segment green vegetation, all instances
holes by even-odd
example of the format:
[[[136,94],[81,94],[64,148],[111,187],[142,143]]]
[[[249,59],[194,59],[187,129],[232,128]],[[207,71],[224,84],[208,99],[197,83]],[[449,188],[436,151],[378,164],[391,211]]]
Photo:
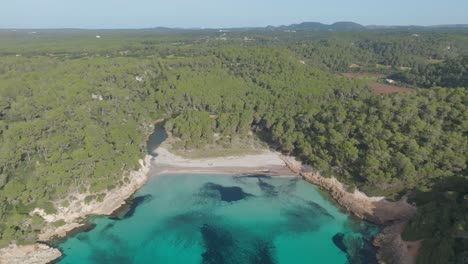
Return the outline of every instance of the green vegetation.
[[[415,86],[430,88],[435,86],[454,87],[468,87],[468,54],[457,58],[450,59],[444,62],[422,66],[414,69],[408,72],[403,72],[395,74],[392,78],[399,80],[404,83]]]
[[[422,259],[437,262],[430,252],[438,252],[439,258],[458,259],[461,254],[457,247],[466,243],[466,236],[452,235],[465,228],[461,217],[463,191],[454,190],[454,198],[444,196],[437,186],[456,177],[467,178],[468,92],[466,88],[466,60],[468,37],[462,33],[424,33],[414,36],[408,32],[392,33],[310,33],[292,34],[283,32],[235,31],[223,35],[215,30],[181,32],[121,31],[99,33],[101,39],[95,39],[96,32],[67,32],[41,31],[33,35],[23,32],[0,32],[0,160],[0,247],[14,240],[20,243],[31,243],[45,224],[41,217],[29,213],[35,208],[42,208],[48,213],[56,212],[57,205],[67,206],[73,193],[86,193],[86,202],[102,200],[106,191],[125,183],[125,172],[135,169],[145,152],[144,140],[152,121],[167,117],[166,127],[179,139],[175,146],[179,151],[199,156],[195,150],[206,150],[214,155],[232,144],[236,144],[240,151],[249,150],[248,145],[257,145],[252,132],[270,146],[299,157],[325,176],[334,175],[351,187],[357,187],[367,193],[395,197],[410,190],[416,193],[415,200],[421,209],[408,231],[408,239],[426,239],[433,230],[440,230],[441,246],[428,238],[423,247]],[[414,89],[407,93],[377,94],[366,86],[367,80],[339,77],[336,72],[364,71],[402,76],[399,80],[424,87],[442,86],[446,88]],[[446,219],[453,219],[459,228],[446,236],[441,234],[449,227]],[[433,207],[446,205],[443,216],[439,217]],[[431,193],[432,200],[423,199],[425,193]],[[435,221],[422,223],[428,217]],[[433,60],[444,60],[435,65]],[[349,68],[352,63],[360,67]],[[54,225],[64,224],[59,220]]]
[[[329,70],[341,72],[352,71],[358,71],[392,73],[396,73],[406,69],[421,68],[435,61],[441,61],[455,58],[468,53],[468,38],[462,34],[448,33],[431,33],[397,32],[375,33],[357,33],[341,33],[335,34],[312,41],[304,41],[299,44],[291,45],[292,49],[305,59],[307,63]],[[355,68],[349,68],[353,63],[361,67]]]
[[[418,259],[418,263],[465,263],[468,256],[468,181],[467,177],[451,177],[437,183],[431,191],[418,193],[415,197],[415,201],[418,205],[418,212],[408,227],[403,234],[403,238],[409,240],[423,240],[423,249]]]
[[[34,229],[28,213],[36,207],[44,208],[49,214],[56,210],[51,202],[66,199],[70,192],[100,192],[119,184],[123,172],[137,168],[137,161],[142,155],[142,147],[144,136],[143,126],[151,120],[147,111],[140,103],[141,92],[145,90],[145,85],[136,82],[135,77],[138,73],[138,67],[147,67],[146,63],[124,58],[117,58],[110,61],[103,59],[93,59],[61,60],[41,57],[33,58],[24,58],[4,57],[1,63],[4,70],[1,75],[0,90],[0,199],[1,203],[0,212],[1,219],[0,230],[2,245],[14,238],[35,241],[34,235],[39,229]]]
[[[298,114],[293,122],[279,122],[271,126],[271,139],[279,143],[284,151],[292,152],[322,172],[322,175],[338,175],[341,180],[353,185],[370,194],[391,196],[405,190],[416,188],[423,189],[430,188],[433,180],[461,174],[466,167],[467,143],[465,133],[466,129],[468,92],[464,89],[436,89],[429,91],[416,91],[410,94],[403,93],[384,96],[362,93],[358,97],[338,99],[328,104],[316,113]]]

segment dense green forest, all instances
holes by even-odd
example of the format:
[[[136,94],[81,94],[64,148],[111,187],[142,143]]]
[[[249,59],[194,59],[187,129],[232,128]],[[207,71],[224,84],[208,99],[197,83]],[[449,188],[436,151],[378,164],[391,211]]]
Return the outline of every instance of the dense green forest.
[[[438,230],[441,240],[425,240],[421,263],[437,263],[431,252],[437,252],[439,258],[456,259],[466,253],[457,241],[466,242],[466,232],[466,197],[466,190],[455,190],[448,194],[439,187],[445,182],[457,178],[467,179],[468,86],[466,80],[468,37],[462,33],[401,32],[381,33],[303,33],[244,31],[222,32],[206,30],[185,32],[119,31],[98,32],[78,31],[0,32],[0,220],[0,247],[12,242],[31,243],[45,223],[42,218],[29,214],[37,206],[52,214],[57,205],[66,205],[76,192],[86,192],[96,199],[125,182],[121,175],[136,168],[138,159],[145,154],[145,139],[154,120],[167,117],[166,128],[182,140],[179,148],[194,149],[213,142],[215,133],[225,139],[242,138],[252,131],[273,148],[295,155],[325,176],[336,176],[351,188],[357,187],[369,194],[396,197],[409,191],[421,210],[407,231],[408,239],[426,239],[429,233]],[[340,77],[337,73],[350,72],[372,72],[395,76],[404,83],[422,87],[404,93],[380,94],[369,88],[365,79]],[[455,223],[457,227],[449,235],[445,235],[445,227]],[[444,206],[444,214],[438,218],[433,207]],[[447,241],[440,245],[436,241]]]
[[[425,65],[415,68],[410,71],[397,73],[390,77],[409,85],[428,88],[437,86],[450,87],[468,87],[468,55],[464,55],[459,57],[450,59],[441,63]]]
[[[468,256],[467,250],[468,246],[468,179],[465,177],[450,177],[437,182],[437,183],[430,191],[424,192],[420,192],[415,195],[415,201],[418,205],[418,210],[417,214],[403,233],[403,238],[409,240],[423,240],[423,249],[418,258],[418,263],[465,263]]]

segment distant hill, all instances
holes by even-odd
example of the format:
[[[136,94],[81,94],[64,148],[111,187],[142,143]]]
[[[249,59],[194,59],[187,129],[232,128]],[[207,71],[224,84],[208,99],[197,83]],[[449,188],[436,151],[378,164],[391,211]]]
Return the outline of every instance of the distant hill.
[[[178,31],[197,31],[201,30],[208,31],[216,30],[223,31],[247,31],[252,30],[265,31],[305,31],[328,32],[342,32],[383,31],[435,31],[439,32],[448,31],[457,31],[468,32],[468,24],[458,24],[436,25],[427,26],[413,25],[361,25],[361,24],[349,21],[343,21],[330,24],[326,24],[318,22],[304,22],[296,24],[275,26],[270,25],[265,27],[248,27],[216,28],[217,27],[206,28],[192,27],[194,28],[174,27],[165,27],[161,26],[149,28],[129,29],[89,29],[71,28],[37,29],[24,29],[0,28],[1,33],[6,31],[10,32],[17,31],[21,32],[31,30],[38,31],[78,31],[82,30],[87,31],[131,31],[135,30],[142,31],[159,31],[163,32]]]
[[[298,24],[293,24],[285,26],[285,25],[277,27],[269,26],[265,29],[274,30],[294,30],[327,31],[357,31],[366,30],[366,27],[357,23],[351,22],[337,22],[333,24],[329,25],[318,22],[305,22]]]
[[[274,26],[269,26],[264,29],[269,30],[279,30],[302,31],[337,31],[341,32],[346,31],[358,31],[393,30],[416,31],[431,31],[454,30],[468,30],[468,24],[439,25],[429,26],[408,25],[406,26],[378,25],[370,25],[366,26],[353,22],[337,22],[329,25],[318,22],[304,22],[299,24],[284,25],[276,27]]]

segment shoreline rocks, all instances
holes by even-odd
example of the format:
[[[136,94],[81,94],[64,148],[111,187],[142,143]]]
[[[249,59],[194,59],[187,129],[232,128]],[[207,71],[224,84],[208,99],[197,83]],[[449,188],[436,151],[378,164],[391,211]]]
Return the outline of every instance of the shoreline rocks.
[[[51,224],[44,228],[38,236],[39,241],[48,241],[55,238],[60,238],[65,236],[71,231],[84,225],[84,221],[88,215],[109,215],[126,203],[126,200],[145,184],[149,177],[149,173],[152,167],[152,156],[148,155],[145,158],[139,161],[141,168],[137,171],[133,171],[126,177],[129,181],[119,188],[109,191],[101,202],[93,201],[86,205],[85,198],[88,194],[76,194],[77,198],[74,203],[66,207],[58,206],[56,214],[46,214],[41,208],[37,208],[30,212],[40,215],[47,223],[52,223],[58,220],[62,220],[66,223],[59,227],[55,227]],[[0,264],[40,264],[48,263],[61,257],[61,252],[57,249],[41,243],[34,243],[36,244],[22,246],[13,244],[0,250]]]
[[[381,263],[395,263],[410,264],[415,262],[416,256],[414,244],[410,253],[410,243],[401,240],[401,233],[409,220],[416,213],[416,208],[407,203],[405,199],[395,202],[390,202],[381,197],[369,197],[357,190],[352,193],[348,192],[343,184],[335,178],[325,178],[316,173],[293,158],[278,154],[280,159],[284,162],[285,166],[274,165],[266,163],[277,170],[270,171],[273,175],[288,171],[300,176],[306,180],[328,191],[334,200],[348,211],[360,218],[385,227],[374,239],[373,244],[378,247],[377,257]],[[79,194],[74,204],[66,207],[59,207],[57,214],[47,215],[40,208],[36,208],[33,212],[43,217],[46,221],[51,223],[60,219],[64,220],[65,224],[57,228],[51,225],[43,230],[39,236],[40,241],[45,241],[66,236],[69,232],[84,225],[83,221],[89,214],[102,215],[110,215],[124,204],[126,200],[147,182],[150,172],[156,175],[166,172],[180,172],[195,170],[217,172],[223,170],[223,166],[188,166],[187,168],[166,166],[160,169],[155,166],[154,156],[147,155],[144,160],[140,160],[141,168],[137,171],[130,172],[127,183],[121,187],[109,191],[102,202],[92,202],[85,205],[84,198],[88,194]],[[20,246],[14,244],[0,250],[0,264],[33,263],[31,264],[48,263],[58,258],[62,255],[59,250],[40,243],[36,243],[32,245]],[[224,166],[228,171],[239,172],[255,171],[253,167],[248,167],[243,171],[237,166]]]
[[[13,264],[18,263],[41,264],[48,263],[57,259],[61,257],[61,252],[57,249],[44,244],[36,243],[32,245],[19,245],[13,244],[7,247],[0,250],[0,264]]]
[[[411,243],[402,240],[401,234],[409,220],[413,217],[416,212],[416,208],[406,202],[406,196],[399,201],[393,202],[385,200],[384,197],[369,197],[357,190],[352,193],[348,192],[343,184],[335,178],[326,178],[321,176],[299,162],[292,157],[282,156],[283,160],[292,172],[303,177],[306,180],[328,191],[334,200],[348,211],[352,213],[359,218],[383,226],[382,230],[374,239],[373,244],[378,248],[377,257],[380,263],[412,264],[416,262],[417,249],[413,246],[411,254],[410,251]]]

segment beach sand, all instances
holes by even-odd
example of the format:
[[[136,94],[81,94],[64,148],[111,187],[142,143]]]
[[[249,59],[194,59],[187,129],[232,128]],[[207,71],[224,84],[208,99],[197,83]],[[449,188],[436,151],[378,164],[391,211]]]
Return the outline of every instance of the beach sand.
[[[49,223],[63,218],[67,224],[59,228],[45,228],[39,236],[42,241],[64,236],[73,229],[83,225],[83,219],[90,214],[109,215],[124,204],[126,200],[137,190],[144,185],[149,177],[163,174],[198,173],[231,174],[256,174],[276,176],[301,176],[306,180],[328,191],[338,204],[358,217],[374,223],[386,226],[373,243],[385,251],[379,251],[378,256],[387,259],[392,254],[397,257],[393,263],[414,263],[417,248],[402,241],[400,234],[408,220],[414,215],[416,209],[405,201],[391,202],[386,200],[382,197],[369,197],[357,190],[352,193],[348,192],[343,184],[335,178],[326,178],[313,171],[293,158],[274,151],[265,149],[258,154],[238,156],[195,159],[189,159],[170,153],[170,140],[166,140],[154,151],[155,156],[148,155],[142,160],[140,170],[129,173],[129,183],[108,193],[101,203],[96,202],[85,204],[84,199],[77,199],[78,204],[68,207],[58,208],[58,213],[54,215],[45,215],[39,208],[35,213],[39,214]],[[14,264],[19,263],[46,263],[61,256],[59,251],[42,244],[35,244],[26,246],[18,246],[14,245],[0,250],[0,263]],[[28,252],[19,257],[18,252]]]
[[[239,174],[260,174],[274,176],[283,176],[292,175],[292,173],[281,158],[281,154],[280,153],[268,150],[264,150],[257,154],[238,156],[195,159],[190,159],[175,155],[168,150],[170,146],[166,143],[164,143],[154,151],[156,157],[152,158],[155,165],[155,175],[170,173],[216,173]]]

